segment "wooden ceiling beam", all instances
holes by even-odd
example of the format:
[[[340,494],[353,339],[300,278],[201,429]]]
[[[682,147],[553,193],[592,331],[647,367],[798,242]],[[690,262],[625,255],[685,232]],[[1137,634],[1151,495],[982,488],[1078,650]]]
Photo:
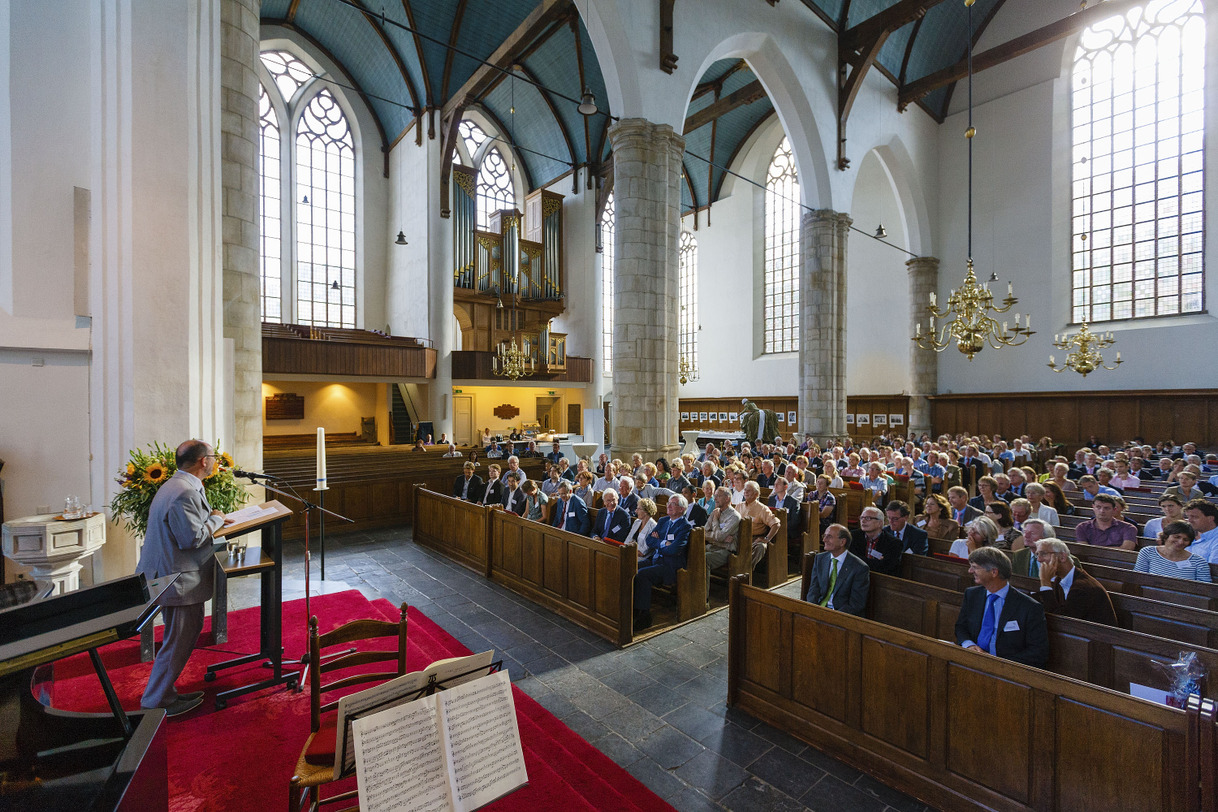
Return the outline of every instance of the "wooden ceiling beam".
[[[477,100],[519,59],[520,55],[545,29],[568,13],[572,6],[572,0],[543,0],[511,34],[510,33],[486,61],[469,78],[452,96],[444,107],[444,117],[448,117],[465,100]]]
[[[1107,0],[1097,5],[1088,7],[1064,18],[973,56],[973,69],[974,73],[996,66],[1077,33],[1094,24],[1144,4],[1145,0]],[[953,65],[906,84],[898,91],[898,108],[903,111],[909,104],[920,100],[935,90],[968,77],[968,59],[963,59]]]
[[[686,118],[682,132],[686,135],[736,109],[754,102],[766,96],[766,92],[759,79],[754,81],[710,104]]]
[[[923,16],[931,8],[944,0],[901,0],[898,3],[842,32],[839,36],[839,51],[859,51],[881,36],[890,33]]]

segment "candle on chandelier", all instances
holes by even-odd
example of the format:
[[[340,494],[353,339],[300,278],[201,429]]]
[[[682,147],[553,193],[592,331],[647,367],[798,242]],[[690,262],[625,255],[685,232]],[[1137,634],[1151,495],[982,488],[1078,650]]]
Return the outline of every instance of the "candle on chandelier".
[[[929,295],[929,300],[932,307],[936,306],[937,302],[936,293],[932,291]]]
[[[1008,284],[1008,294],[1009,296],[1013,294],[1013,283],[1009,281]]]
[[[922,333],[920,322],[916,324],[916,328],[915,337],[920,337]]]
[[[1116,355],[1116,359],[1118,363],[1121,361],[1121,353],[1118,351]]]
[[[1051,366],[1055,366],[1055,356],[1050,354],[1049,359],[1049,363]]]

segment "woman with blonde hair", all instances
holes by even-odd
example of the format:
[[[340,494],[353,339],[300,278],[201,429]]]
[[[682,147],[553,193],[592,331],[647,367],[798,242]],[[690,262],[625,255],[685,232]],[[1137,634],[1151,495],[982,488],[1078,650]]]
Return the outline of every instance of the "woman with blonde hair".
[[[970,553],[981,547],[994,546],[1000,535],[999,526],[986,515],[975,519],[966,526],[966,537],[953,542],[949,554],[959,558],[967,559]]]
[[[653,531],[657,524],[654,518],[657,513],[657,507],[654,501],[648,498],[641,498],[636,508],[636,518],[623,544],[636,543],[637,547],[637,554],[640,559],[646,557],[650,552],[647,542],[648,535]]]

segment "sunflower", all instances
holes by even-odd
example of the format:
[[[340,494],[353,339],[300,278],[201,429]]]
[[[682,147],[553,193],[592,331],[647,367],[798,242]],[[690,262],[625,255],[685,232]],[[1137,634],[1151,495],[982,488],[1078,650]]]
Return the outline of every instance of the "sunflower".
[[[151,462],[148,466],[144,473],[144,480],[148,483],[154,485],[159,485],[168,478],[167,468],[160,462]]]
[[[130,479],[134,478],[136,472],[136,468],[133,462],[129,462],[126,467],[126,477]]]
[[[218,461],[220,466],[227,469],[234,467],[234,459],[226,452],[220,452]]]

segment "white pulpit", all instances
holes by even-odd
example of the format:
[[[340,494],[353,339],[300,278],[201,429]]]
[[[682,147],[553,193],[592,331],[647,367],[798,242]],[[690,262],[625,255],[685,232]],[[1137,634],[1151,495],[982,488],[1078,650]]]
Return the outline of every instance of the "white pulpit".
[[[93,556],[106,542],[106,516],[102,511],[84,518],[68,520],[57,519],[53,514],[31,516],[4,523],[2,529],[3,555],[23,565],[31,567],[33,579],[54,582],[56,595],[76,590],[80,585],[79,573],[83,567],[82,561],[92,556],[94,583],[100,580],[100,557]]]

